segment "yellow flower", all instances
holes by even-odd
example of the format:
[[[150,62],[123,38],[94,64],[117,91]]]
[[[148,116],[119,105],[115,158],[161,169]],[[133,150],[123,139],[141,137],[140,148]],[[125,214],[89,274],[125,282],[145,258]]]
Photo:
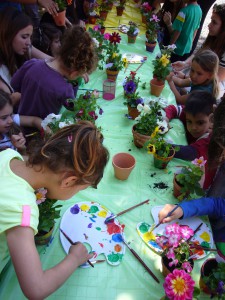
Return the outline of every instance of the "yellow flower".
[[[127,58],[123,58],[123,63],[125,68],[127,68],[128,64],[128,62]]]
[[[152,144],[148,144],[147,147],[149,155],[150,154],[154,154],[155,152],[155,146]]]
[[[165,54],[161,56],[163,57],[160,58],[160,61],[165,68],[170,62],[167,55]]]
[[[118,54],[117,53],[113,53],[112,56],[112,58],[114,58],[118,56]]]
[[[154,138],[158,131],[159,131],[159,127],[157,126],[154,131],[151,135],[151,136],[149,137]]]

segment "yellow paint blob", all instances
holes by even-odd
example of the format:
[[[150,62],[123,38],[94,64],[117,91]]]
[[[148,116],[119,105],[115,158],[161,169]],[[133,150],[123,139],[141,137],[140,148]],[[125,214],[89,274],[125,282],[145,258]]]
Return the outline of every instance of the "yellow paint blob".
[[[210,236],[208,232],[203,232],[200,236],[204,241],[209,242],[210,242]]]
[[[98,216],[105,218],[107,214],[108,213],[104,210],[98,212]]]
[[[88,211],[90,208],[88,205],[84,204],[80,206],[80,209],[83,211]]]
[[[143,239],[146,243],[147,242],[150,240],[155,240],[156,238],[153,232],[147,232],[143,234]]]

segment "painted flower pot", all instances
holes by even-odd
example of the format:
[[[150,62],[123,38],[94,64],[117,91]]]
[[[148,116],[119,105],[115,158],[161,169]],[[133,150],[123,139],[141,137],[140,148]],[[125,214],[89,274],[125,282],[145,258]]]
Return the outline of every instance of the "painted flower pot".
[[[174,197],[178,199],[179,201],[179,196],[183,195],[182,194],[181,190],[182,188],[182,186],[177,182],[176,177],[177,174],[174,175],[173,184],[173,193]],[[186,193],[183,198],[184,198],[188,197],[190,193],[186,192]]]
[[[150,94],[155,96],[158,97],[159,97],[165,85],[166,84],[162,81],[157,80],[159,79],[153,78],[150,82]]]
[[[155,153],[154,154],[154,167],[160,169],[165,169],[170,161],[172,160],[175,154],[175,150],[173,149],[168,157],[161,157]]]
[[[112,70],[106,69],[107,77],[109,80],[116,81],[119,71],[117,69],[116,71]]]
[[[88,23],[91,24],[96,24],[97,16],[91,16],[89,15],[88,19]]]
[[[144,146],[145,142],[149,140],[150,138],[150,136],[145,135],[138,133],[135,129],[135,124],[132,129],[133,136],[134,140],[134,143],[137,148],[142,148]]]
[[[203,264],[201,268],[200,274],[199,285],[200,289],[205,293],[210,295],[214,295],[217,293],[214,291],[210,290],[210,289],[203,280],[203,277],[208,277],[212,271],[212,269],[216,269],[218,265],[218,263],[215,258],[209,258],[211,259],[207,259]]]
[[[51,239],[54,228],[54,225],[51,230],[49,232],[37,233],[37,236],[36,234],[34,238],[35,240],[35,244],[38,245],[45,245],[49,243]]]
[[[118,16],[122,16],[123,15],[124,7],[116,7],[117,15]]]
[[[130,105],[127,105],[128,109],[128,114],[133,120],[137,117],[138,117],[140,113],[137,109],[137,108],[129,106]]]
[[[169,273],[174,272],[172,271],[178,267],[176,266],[169,266],[169,264],[171,261],[171,259],[169,259],[165,256],[162,256],[161,262],[162,264],[162,273],[165,278]],[[190,259],[189,262],[192,267],[192,270],[194,266],[194,262],[193,259]]]
[[[105,21],[107,17],[108,13],[107,11],[100,11],[99,14],[101,19]]]
[[[147,52],[153,53],[156,46],[156,42],[152,43],[145,42],[147,43],[145,43],[146,45],[146,51],[149,51]]]
[[[66,10],[64,10],[60,12],[59,11],[57,15],[52,15],[53,18],[56,25],[59,26],[65,26],[66,14]]]
[[[127,34],[128,38],[128,43],[135,43],[136,41],[137,35],[131,35]]]

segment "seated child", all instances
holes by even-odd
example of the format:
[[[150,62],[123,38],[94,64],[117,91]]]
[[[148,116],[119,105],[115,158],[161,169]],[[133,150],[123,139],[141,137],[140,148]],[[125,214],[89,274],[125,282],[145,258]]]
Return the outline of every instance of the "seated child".
[[[208,215],[211,225],[214,239],[220,258],[225,259],[225,187],[224,183],[225,173],[225,163],[224,159],[225,155],[225,120],[224,116],[225,112],[225,94],[224,99],[217,107],[214,114],[214,120],[212,135],[209,145],[208,156],[209,167],[211,168],[220,166],[213,182],[205,198],[196,199],[186,202],[180,203],[180,207],[172,213],[171,217],[165,218],[168,213],[174,208],[174,205],[168,203],[159,213],[159,221],[163,220],[163,224],[179,218],[185,218],[195,216],[199,216]]]
[[[95,46],[93,41],[88,32],[78,26],[74,26],[69,29],[67,29],[63,37],[61,46],[56,57],[47,61],[32,59],[26,62],[13,76],[11,84],[15,90],[21,93],[21,99],[18,110],[19,114],[30,116],[37,116],[43,119],[49,114],[52,113],[58,114],[62,106],[68,98],[74,98],[74,93],[72,84],[67,81],[72,80],[86,73],[91,73],[97,67],[97,57],[95,51]]]
[[[29,116],[21,116],[17,114],[13,115],[13,108],[12,101],[9,94],[5,93],[5,92],[0,90],[0,151],[10,148],[16,150],[21,153],[24,154],[26,147],[25,145],[26,141],[24,136],[19,127],[19,125],[24,126],[33,126],[41,130],[42,128],[41,123],[42,119],[37,117]]]
[[[216,104],[216,100],[210,93],[202,91],[195,91],[188,95],[187,101],[185,106],[178,106],[170,105],[165,108],[166,116],[166,120],[168,121],[174,118],[179,118],[182,122],[185,128],[186,135],[188,144],[187,146],[179,145],[180,150],[175,153],[175,157],[185,160],[193,160],[196,158],[203,156],[206,161],[208,159],[207,155],[210,138],[210,130],[212,121],[214,106]],[[203,187],[206,189],[209,187],[215,174],[215,170],[211,171],[208,169],[208,165],[206,163],[205,170],[205,179]]]
[[[178,104],[185,104],[187,99],[188,95],[183,95],[177,90],[176,86],[180,88],[191,87],[190,92],[200,90],[209,92],[217,99],[219,91],[219,82],[217,77],[218,71],[219,60],[217,55],[213,51],[209,50],[203,50],[195,55],[192,61],[190,73],[190,76],[186,77],[186,75],[182,73],[179,73],[179,77],[172,72],[167,76],[167,80],[170,87],[175,96],[176,100]]]

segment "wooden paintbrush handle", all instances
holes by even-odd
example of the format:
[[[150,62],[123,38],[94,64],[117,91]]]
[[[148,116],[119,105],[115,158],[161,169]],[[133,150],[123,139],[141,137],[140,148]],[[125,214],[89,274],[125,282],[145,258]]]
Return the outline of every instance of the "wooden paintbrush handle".
[[[137,207],[149,202],[149,199],[148,199],[144,201],[129,208],[123,211],[122,211],[115,216],[119,216]]]

